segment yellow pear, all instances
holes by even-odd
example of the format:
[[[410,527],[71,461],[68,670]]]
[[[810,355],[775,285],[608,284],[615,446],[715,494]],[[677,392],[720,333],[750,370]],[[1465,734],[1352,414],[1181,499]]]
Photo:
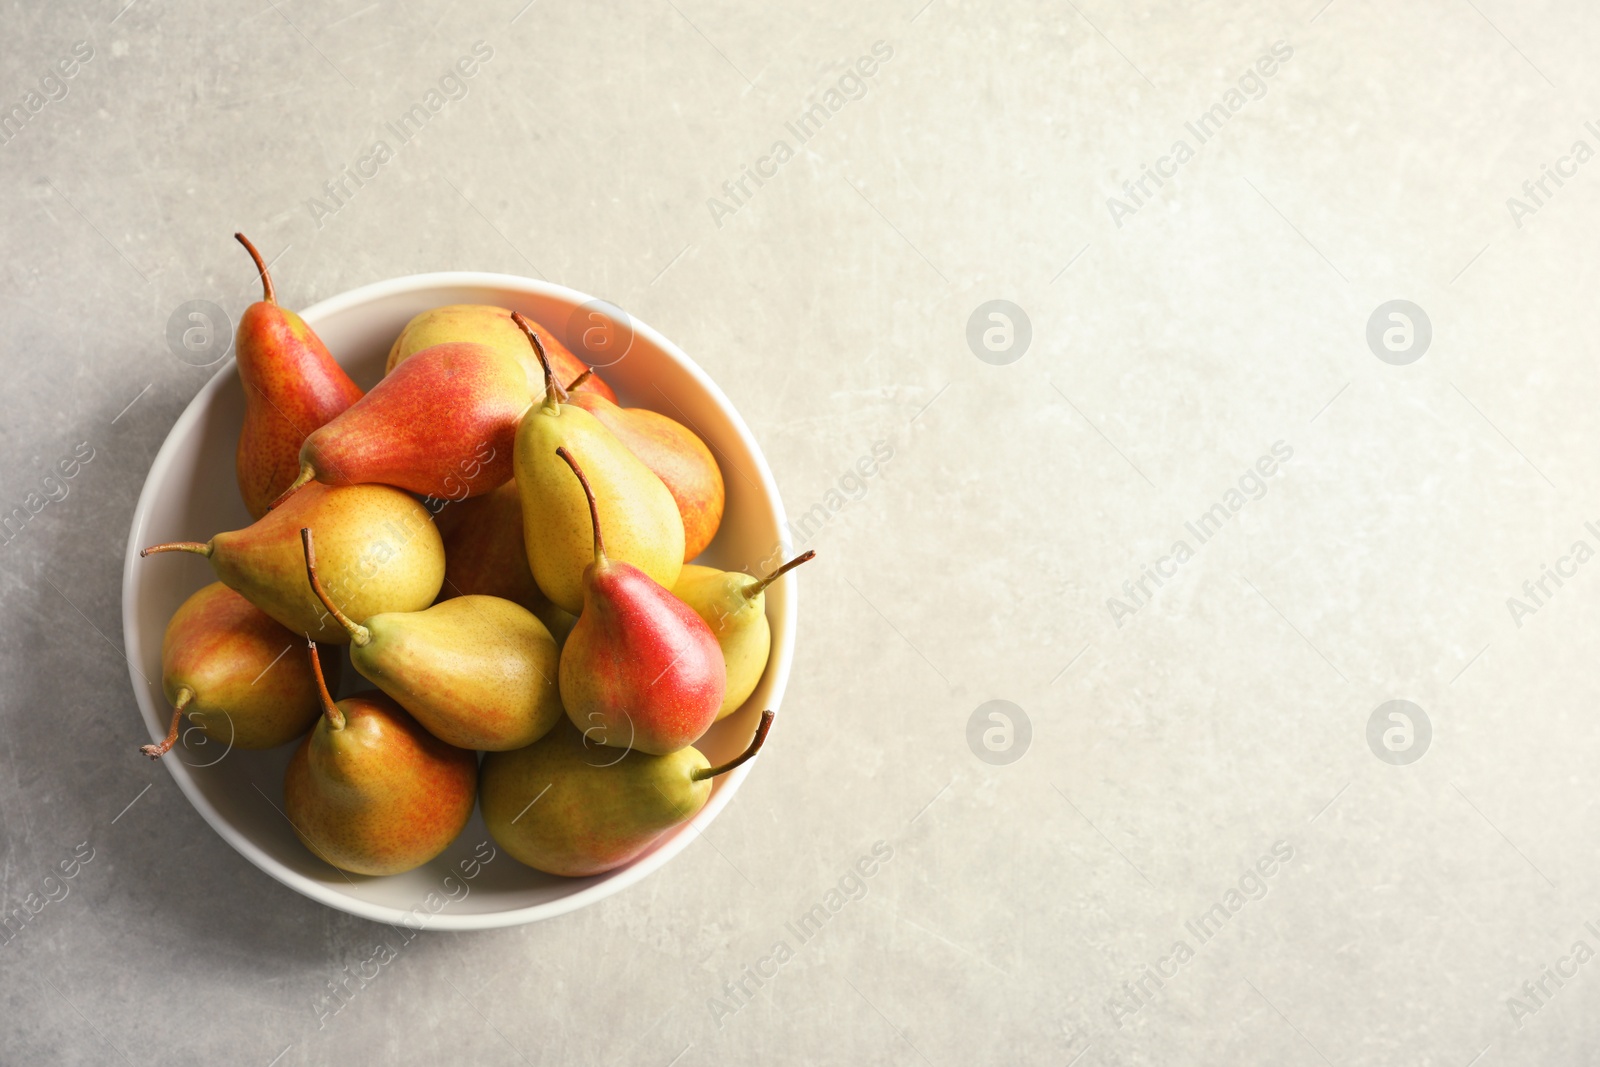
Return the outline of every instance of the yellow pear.
[[[729,572],[693,564],[684,565],[672,592],[707,623],[719,643],[726,669],[726,688],[722,705],[716,717],[718,721],[738,710],[753,692],[764,672],[770,652],[771,639],[770,626],[765,613],[764,590],[779,577],[815,556],[814,550],[809,550],[760,579],[738,572]]]

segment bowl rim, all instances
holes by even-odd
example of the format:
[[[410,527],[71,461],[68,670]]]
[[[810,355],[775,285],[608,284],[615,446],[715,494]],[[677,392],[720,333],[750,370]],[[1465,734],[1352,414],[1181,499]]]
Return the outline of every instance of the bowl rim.
[[[759,755],[729,773],[701,811],[645,856],[556,901],[492,912],[434,914],[423,929],[472,930],[521,925],[570,913],[624,890],[667,864],[717,817],[759,761]],[[235,372],[236,358],[231,353],[186,405],[153,458],[131,519],[121,585],[124,653],[141,715],[150,715],[154,701],[150,691],[160,687],[140,674],[132,646],[136,629],[133,606],[135,568],[139,563],[139,535],[155,506],[155,484],[166,479],[179,454],[180,430],[190,430]],[[319,301],[298,314],[314,329],[326,318],[376,300],[446,288],[499,288],[580,305],[598,300],[581,291],[547,281],[496,272],[446,271],[402,276],[366,284]],[[182,792],[214,831],[257,868],[303,895],[342,912],[393,925],[413,913],[363,900],[286,867],[224,818],[208,800],[182,761],[162,760]],[[782,532],[787,529],[787,516],[774,478],[761,448],[740,413],[711,377],[669,338],[629,313],[632,330],[674,361],[717,403],[754,460],[755,470]],[[769,707],[779,711],[791,671],[798,613],[797,585],[787,574],[780,641],[774,641],[768,667],[771,679]],[[169,709],[161,709],[155,717],[163,721]]]

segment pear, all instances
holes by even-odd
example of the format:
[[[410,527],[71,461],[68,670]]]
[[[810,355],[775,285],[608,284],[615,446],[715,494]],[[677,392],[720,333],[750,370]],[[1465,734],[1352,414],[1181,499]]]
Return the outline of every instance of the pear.
[[[298,837],[317,857],[347,872],[366,875],[396,874],[416,868],[441,853],[466,825],[474,806],[478,767],[476,754],[436,739],[389,697],[371,690],[334,703],[322,678],[316,645],[311,643],[311,658],[324,714],[290,759],[284,778],[284,811]]]
[[[815,550],[808,550],[759,580],[749,575],[686,564],[672,592],[708,624],[720,647],[726,670],[726,692],[716,719],[721,719],[738,710],[754,691],[765,670],[771,646],[770,626],[765,613],[764,590],[781,576],[815,556]]]
[[[480,797],[485,825],[496,842],[521,863],[551,874],[577,878],[599,874],[626,864],[644,853],[671,829],[690,820],[703,808],[712,791],[712,779],[748,761],[759,751],[770,728],[774,713],[765,711],[749,748],[728,763],[715,767],[693,746],[662,756],[627,751],[618,759],[588,745],[581,731],[565,723],[536,745],[486,756],[482,767]]]
[[[481,305],[450,305],[423,312],[408,322],[392,346],[385,369],[386,375],[402,362],[418,352],[442,343],[473,342],[501,350],[523,366],[530,382],[537,384],[542,381],[541,369],[527,343],[521,328],[513,322],[509,308]],[[548,328],[529,319],[531,327],[537,331],[560,381],[566,381],[586,368]],[[596,393],[614,401],[616,397],[610,386],[593,376],[583,386],[584,390]]]
[[[725,505],[725,484],[716,460],[707,445],[691,430],[665,415],[643,408],[624,408],[598,393],[582,391],[593,371],[587,371],[568,387],[567,402],[591,413],[667,486],[677,506],[685,528],[684,561],[695,558],[709,546],[719,528]]]
[[[527,376],[519,363],[496,349],[468,342],[438,345],[417,354],[385,378],[357,403],[306,437],[299,454],[300,472],[291,490],[314,480],[333,485],[384,483],[437,499],[457,500],[487,492],[511,478],[513,446],[520,421],[532,403]]]
[[[526,414],[516,435],[516,480],[521,494],[528,561],[539,587],[555,605],[577,614],[584,604],[583,574],[591,559],[591,526],[583,492],[557,457],[557,449],[564,448],[581,463],[606,513],[612,556],[641,570],[659,584],[671,588],[683,563],[684,526],[669,489],[589,412],[558,400],[559,392],[541,340],[526,319],[514,314],[542,364],[546,398]]]
[[[318,336],[297,314],[277,304],[271,276],[257,249],[241,232],[234,235],[256,263],[264,290],[263,299],[249,306],[238,321],[235,344],[237,367],[245,396],[245,415],[236,450],[236,473],[242,496],[252,518],[260,518],[295,479],[299,471],[299,454],[304,438],[359,400],[364,394],[337,363]]]
[[[423,611],[379,613],[357,624],[329,599],[318,578],[313,533],[309,528],[301,531],[306,575],[312,591],[351,636],[350,656],[357,671],[404,707],[436,738],[464,749],[501,750],[522,747],[540,739],[563,715],[556,679],[558,656],[557,644],[539,618],[515,603],[491,596],[467,596],[446,600]]]
[[[430,605],[437,595],[445,572],[442,542],[427,510],[410,495],[382,484],[334,487],[311,483],[291,494],[283,503],[245,529],[217,534],[208,542],[172,542],[144,548],[140,555],[178,551],[207,556],[218,578],[288,629],[324,643],[347,644],[350,635],[326,610],[306,583],[300,528],[315,528],[323,551],[323,580],[344,612],[362,618],[388,611],[418,611]]]
[[[489,493],[448,505],[435,516],[444,544],[446,567],[440,599],[470,595],[496,596],[521,605],[543,621],[558,644],[564,641],[577,618],[552,603],[539,588],[530,570],[524,538],[522,505],[514,478]]]
[[[236,592],[219,582],[204,587],[185,600],[168,624],[162,644],[162,688],[173,709],[169,731],[163,742],[141,746],[141,752],[157,760],[176,743],[184,714],[210,739],[229,748],[268,749],[294,739],[309,730],[321,709],[316,683],[300,637],[284,628]]]
[[[579,619],[562,650],[559,669],[560,693],[569,717],[592,742],[662,755],[679,750],[697,740],[714,721],[723,702],[726,673],[719,647],[708,625],[685,604],[635,566],[608,558],[604,546],[596,499],[585,473],[564,446],[557,455],[571,468],[587,500],[593,535],[593,561],[583,573],[584,603]]]

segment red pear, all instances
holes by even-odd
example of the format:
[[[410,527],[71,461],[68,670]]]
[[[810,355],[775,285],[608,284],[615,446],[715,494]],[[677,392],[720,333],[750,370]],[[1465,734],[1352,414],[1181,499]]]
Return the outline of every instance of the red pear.
[[[236,454],[236,473],[242,496],[252,518],[260,518],[298,476],[300,448],[308,434],[326,424],[362,397],[362,391],[337,364],[321,340],[297,314],[277,304],[270,274],[258,251],[242,233],[234,235],[254,259],[263,285],[263,299],[247,307],[238,324],[235,347],[238,372],[245,392],[246,408]]]
[[[445,343],[423,351],[401,363],[359,402],[306,438],[300,453],[300,474],[294,489],[313,479],[331,485],[382,483],[438,499],[459,500],[489,492],[511,478],[514,441],[521,417],[533,403],[527,376],[519,363],[497,350],[473,343]]]
[[[587,478],[564,446],[556,450],[584,487],[594,534],[594,560],[584,569],[582,613],[564,645],[559,666],[559,688],[568,716],[590,742],[657,755],[669,754],[695,742],[717,718],[725,692],[726,672],[719,645],[708,625],[690,608],[636,566],[606,558],[596,500]]]

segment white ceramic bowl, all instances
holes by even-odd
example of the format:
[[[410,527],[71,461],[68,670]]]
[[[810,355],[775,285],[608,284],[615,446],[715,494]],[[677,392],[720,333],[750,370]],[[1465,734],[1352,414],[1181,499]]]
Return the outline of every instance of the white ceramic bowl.
[[[370,919],[432,929],[475,929],[526,923],[578,909],[637,882],[679,853],[729,803],[756,760],[720,777],[704,810],[645,855],[621,869],[585,879],[562,879],[525,868],[501,849],[484,865],[471,862],[488,836],[479,813],[441,857],[408,874],[379,878],[346,875],[316,858],[298,841],[281,810],[283,771],[295,745],[266,752],[227,751],[192,728],[162,762],[201,815],[247,859],[289,887],[326,905]],[[135,692],[151,738],[163,737],[171,713],[160,690],[160,647],[166,623],[185,597],[215,579],[207,562],[191,555],[137,556],[142,546],[173,540],[200,540],[250,522],[236,485],[234,457],[244,398],[231,358],[179,417],[153,463],[134,515],[123,576],[123,626]],[[694,428],[717,455],[726,482],[727,508],[719,535],[699,561],[726,568],[755,569],[787,541],[782,503],[767,463],[746,424],[714,382],[671,341],[634,319],[634,339],[624,357],[601,371],[626,405],[654,408]],[[452,272],[407,277],[368,285],[321,302],[302,313],[357,383],[368,389],[380,379],[391,343],[409,318],[433,307],[464,303],[509,306],[549,326],[581,354],[572,313],[593,298],[560,286],[501,274]],[[744,749],[763,708],[777,708],[788,680],[795,638],[796,595],[788,575],[766,591],[773,641],[768,671],[745,708],[717,724],[697,745],[715,765]],[[345,661],[343,693],[368,688]],[[130,743],[129,761],[142,760]]]

